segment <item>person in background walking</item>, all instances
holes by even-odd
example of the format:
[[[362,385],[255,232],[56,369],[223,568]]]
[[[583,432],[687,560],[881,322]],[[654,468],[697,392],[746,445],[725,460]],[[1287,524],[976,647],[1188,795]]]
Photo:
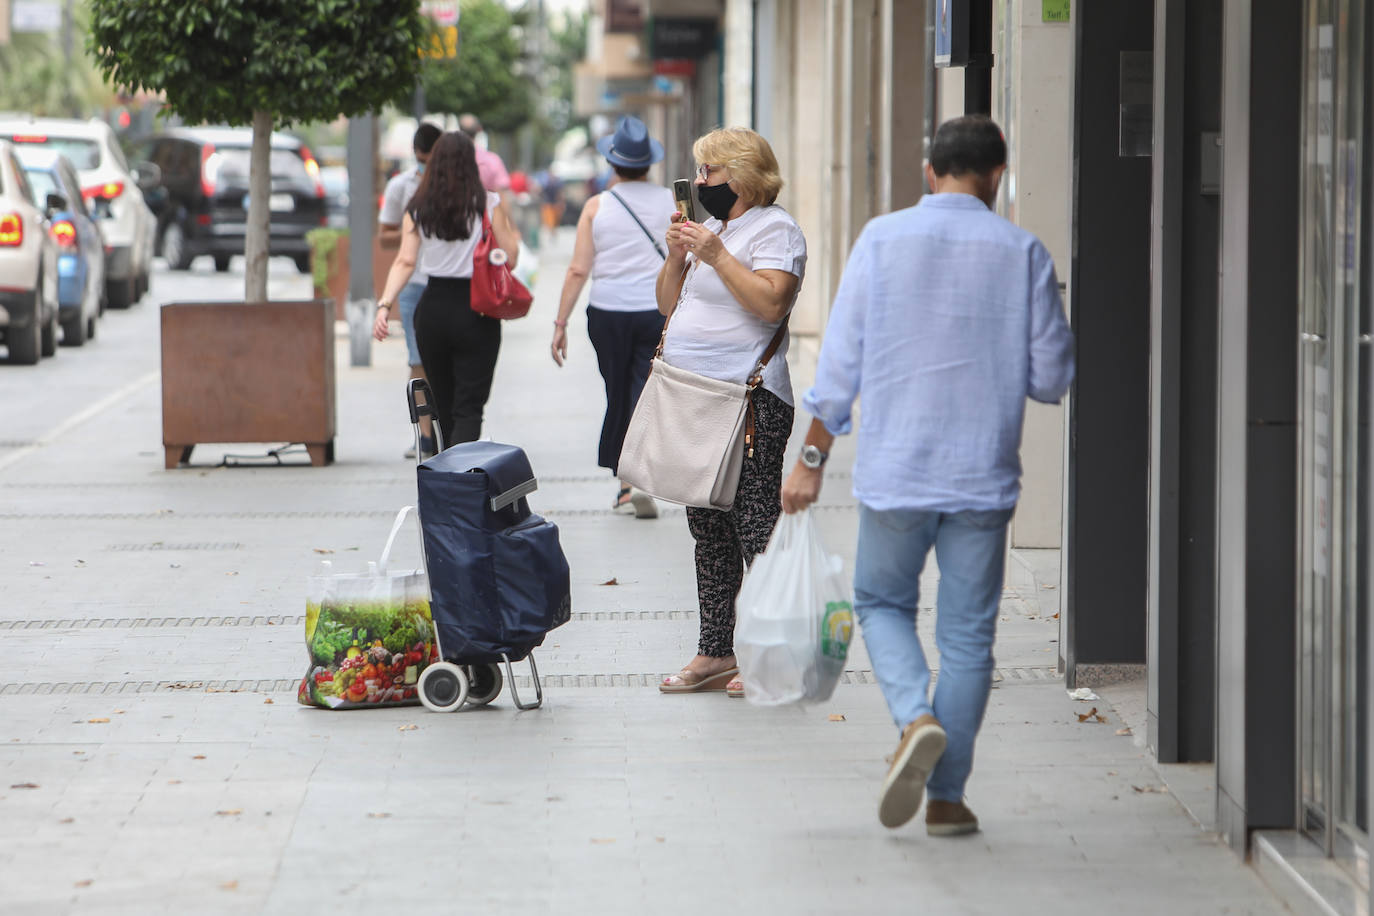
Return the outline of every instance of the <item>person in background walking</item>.
[[[483,189],[471,140],[460,132],[448,132],[436,142],[418,188],[403,217],[400,251],[389,273],[374,323],[374,336],[381,342],[388,336],[388,317],[396,298],[417,268],[429,277],[415,312],[415,327],[422,364],[434,398],[434,405],[446,445],[478,439],[501,341],[500,320],[474,313],[469,302],[474,253],[482,234],[483,212],[490,217],[495,244],[504,250],[513,268],[519,255],[519,235],[500,206],[497,195]]]
[[[648,168],[663,158],[663,149],[637,117],[622,117],[614,134],[599,140],[597,147],[620,178],[615,187],[587,202],[579,217],[574,254],[566,275],[551,344],[552,359],[561,367],[567,356],[567,322],[589,277],[592,283],[587,310],[588,331],[606,388],[607,404],[598,451],[598,464],[616,474],[625,432],[647,378],[664,324],[655,299],[656,279],[668,252],[661,241],[675,208],[671,191],[647,181]],[[612,505],[618,510],[632,510],[640,519],[658,516],[652,496],[622,484]]]
[[[395,175],[386,184],[378,217],[379,225],[378,242],[384,250],[397,250],[401,244],[401,225],[406,208],[417,190],[432,148],[443,132],[433,124],[422,123],[414,134],[413,149],[417,165]],[[415,309],[424,290],[427,278],[418,268],[399,294],[397,299],[409,357],[410,378],[425,378],[414,328]],[[435,451],[428,415],[421,418],[421,439],[420,446],[426,457]],[[405,454],[406,458],[416,458],[413,444]]]
[[[800,289],[806,262],[806,243],[799,225],[775,202],[782,186],[777,160],[765,138],[747,128],[727,128],[709,132],[694,143],[697,197],[709,217],[704,223],[682,222],[676,212],[667,234],[668,257],[657,279],[658,308],[669,318],[663,356],[667,363],[708,377],[745,384],[789,315]],[[743,461],[735,502],[730,510],[687,508],[688,526],[694,538],[700,617],[699,653],[677,674],[664,677],[659,689],[667,694],[726,689],[732,695],[743,695],[733,650],[734,606],[746,564],[765,548],[780,511],[779,493],[784,456],[794,417],[790,377],[785,357],[789,338],[783,328],[780,347],[764,369],[761,384],[750,393],[755,419],[755,441]]]
[[[480,177],[484,188],[499,195],[502,206],[506,211],[508,218],[512,218],[513,205],[510,176],[500,155],[478,144],[478,138],[483,132],[483,127],[479,119],[473,114],[462,114],[459,119],[459,130],[473,141]]]
[[[1026,398],[1055,404],[1068,389],[1074,372],[1073,339],[1062,308],[1053,261],[1040,240],[992,211],[1006,159],[1006,141],[991,118],[971,114],[940,125],[930,149],[926,178],[934,190],[916,206],[870,220],[852,250],[835,299],[812,386],[802,404],[813,417],[800,458],[782,489],[783,510],[794,513],[815,503],[834,436],[850,433],[853,402],[862,395],[862,418],[852,489],[861,506],[854,588],[855,605],[874,671],[901,736],[880,795],[879,820],[886,827],[902,826],[916,814],[927,790],[926,832],[938,836],[975,832],[979,821],[963,800],[991,684],[995,630],[1003,580],[1006,531],[1019,494],[1019,450]],[[915,626],[920,572],[933,545],[940,569],[935,633],[941,672],[931,699],[931,675]]]

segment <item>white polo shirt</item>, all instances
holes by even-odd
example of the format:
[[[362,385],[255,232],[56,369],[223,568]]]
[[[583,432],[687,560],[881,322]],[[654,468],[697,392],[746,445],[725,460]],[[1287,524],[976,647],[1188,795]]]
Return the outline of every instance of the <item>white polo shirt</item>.
[[[663,357],[671,365],[713,378],[745,384],[781,322],[767,322],[745,309],[728,289],[715,270],[689,253],[687,278],[668,327]],[[722,230],[720,221],[710,217],[701,225],[718,234],[726,249],[749,270],[777,269],[797,276],[799,293],[806,263],[806,243],[800,227],[782,207],[752,207]],[[786,358],[790,342],[787,335],[765,369],[762,386],[789,405],[794,405]]]
[[[420,167],[416,165],[397,174],[387,181],[384,191],[378,218],[378,223],[400,227],[408,204],[418,187],[421,178]],[[427,276],[417,266],[409,282],[424,285],[427,281]]]

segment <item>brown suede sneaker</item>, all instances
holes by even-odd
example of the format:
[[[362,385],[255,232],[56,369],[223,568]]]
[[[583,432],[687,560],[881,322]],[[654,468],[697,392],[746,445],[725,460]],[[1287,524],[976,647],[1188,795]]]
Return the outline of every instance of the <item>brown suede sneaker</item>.
[[[927,803],[926,816],[927,834],[933,836],[952,836],[976,832],[979,828],[978,820],[971,810],[961,802],[951,802],[932,799]]]
[[[944,729],[933,715],[926,714],[906,726],[882,787],[878,814],[880,821],[886,827],[895,828],[904,824],[916,814],[922,802],[926,780],[945,750],[947,738]]]

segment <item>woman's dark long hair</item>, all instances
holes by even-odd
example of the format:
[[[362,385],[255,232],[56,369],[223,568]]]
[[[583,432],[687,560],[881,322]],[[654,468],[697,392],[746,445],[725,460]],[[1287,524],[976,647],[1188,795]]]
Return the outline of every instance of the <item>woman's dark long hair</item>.
[[[466,240],[471,236],[474,220],[485,212],[487,196],[481,181],[472,140],[462,132],[445,132],[433,147],[418,187],[406,210],[424,235],[444,241]]]

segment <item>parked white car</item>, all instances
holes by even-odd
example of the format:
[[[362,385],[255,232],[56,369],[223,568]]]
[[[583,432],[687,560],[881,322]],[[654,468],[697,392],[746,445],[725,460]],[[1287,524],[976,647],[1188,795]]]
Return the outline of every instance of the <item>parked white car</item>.
[[[0,139],[9,140],[17,146],[32,144],[54,149],[65,155],[77,169],[86,202],[96,215],[106,243],[106,289],[108,305],[127,308],[147,292],[155,242],[155,221],[143,194],[161,183],[157,168],[143,162],[131,169],[111,126],[96,118],[86,121],[46,118],[0,119]]]
[[[0,140],[0,339],[7,345],[10,362],[31,365],[56,352],[59,318],[57,246],[50,236],[44,208],[33,200],[33,193],[12,146]]]

